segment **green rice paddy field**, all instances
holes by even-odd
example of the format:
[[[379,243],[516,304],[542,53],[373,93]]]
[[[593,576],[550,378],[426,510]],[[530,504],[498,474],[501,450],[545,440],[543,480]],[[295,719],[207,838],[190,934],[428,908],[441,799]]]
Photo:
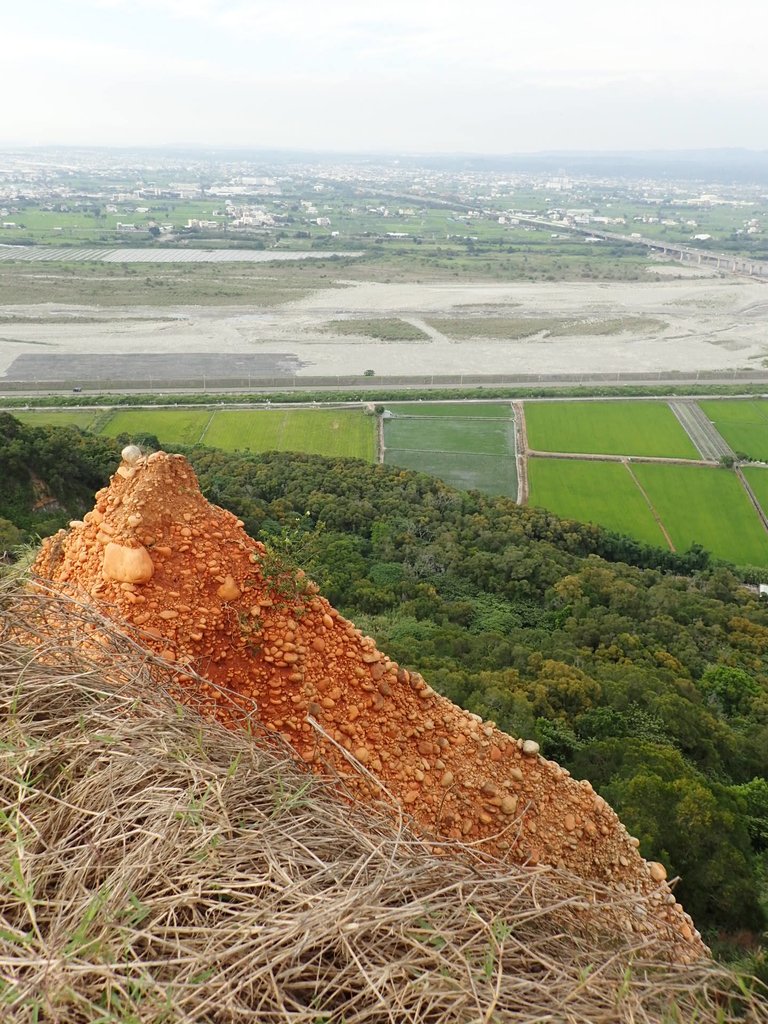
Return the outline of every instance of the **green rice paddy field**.
[[[512,420],[495,420],[490,418],[474,420],[463,417],[446,416],[431,418],[420,417],[396,419],[385,422],[385,446],[387,450],[403,449],[500,455],[514,454],[514,425]]]
[[[768,468],[750,467],[745,466],[742,471],[755,496],[764,512],[768,515]]]
[[[528,442],[531,450],[574,453],[673,457],[699,459],[700,455],[667,404],[663,402],[579,401],[560,401],[556,402],[525,402],[525,414]]]
[[[192,445],[198,442],[207,425],[215,413],[204,409],[157,410],[143,409],[145,410],[117,411],[102,425],[100,433],[110,437],[115,437],[123,433],[131,435],[135,433],[153,434],[164,444],[177,444]]]
[[[40,412],[26,412],[13,410],[12,415],[22,423],[32,426],[48,425],[59,426],[76,426],[84,430],[90,430],[101,413],[93,411],[65,410],[48,410]]]
[[[517,476],[514,458],[489,455],[470,455],[444,452],[399,450],[385,453],[385,463],[435,476],[455,487],[466,489],[476,489],[488,494],[501,495],[515,498],[517,494]]]
[[[698,404],[712,422],[734,451],[761,461],[768,461],[768,400],[701,400]]]
[[[647,503],[628,470],[622,463],[539,458],[530,458],[528,462],[529,504],[545,507],[560,516],[584,522],[593,522],[620,533],[627,534],[652,545],[666,547],[665,539]]]
[[[564,517],[595,523],[659,546],[667,545],[649,504],[653,507],[677,551],[685,551],[694,543],[699,543],[720,558],[739,564],[768,565],[768,535],[736,474],[723,469],[633,462],[630,469],[620,463],[533,458],[528,461],[530,504],[543,506]],[[746,471],[758,498],[768,509],[768,471],[754,469]]]
[[[373,462],[376,455],[376,417],[366,415],[358,410],[275,410],[217,411],[204,437],[205,444],[227,450],[270,451],[296,451],[338,457],[357,457]]]
[[[373,462],[376,456],[376,426],[374,417],[365,415],[359,410],[304,410],[275,408],[270,410],[161,409],[121,410],[109,413],[89,411],[68,412],[48,411],[19,413],[19,419],[30,424],[74,425],[86,429],[98,427],[98,432],[110,437],[126,434],[154,434],[163,445],[192,445],[201,443],[226,450],[264,451],[278,450],[360,458]]]
[[[433,403],[427,402],[395,403],[387,403],[386,408],[398,415],[435,417],[478,418],[510,419],[512,415],[510,403],[497,403],[456,401],[452,402]]]
[[[723,469],[667,464],[605,462],[531,457],[528,461],[530,501],[565,517],[601,525],[660,547],[667,544],[666,534],[679,552],[698,542],[717,556],[739,564],[768,565],[768,535],[736,474]],[[152,433],[166,446],[201,443],[226,450],[283,450],[362,458],[373,462],[376,457],[376,420],[358,410],[284,409],[254,410],[183,408],[171,409],[28,411],[17,414],[27,424],[73,425],[110,435]],[[510,403],[423,403],[388,404],[395,417],[384,421],[385,462],[436,476],[455,486],[515,497],[517,493],[514,424]],[[530,447],[590,453],[695,457],[697,452],[664,402],[589,402],[527,402],[525,407]],[[702,407],[735,450],[768,458],[768,401],[702,401]],[[761,505],[768,513],[768,469],[745,467],[743,472]]]
[[[434,403],[412,403],[387,406],[396,416],[384,422],[385,463],[433,475],[458,488],[481,490],[486,493],[517,497],[517,477],[515,455],[514,423],[510,404]]]
[[[722,469],[645,463],[633,465],[633,471],[644,488],[665,525],[677,550],[684,551],[695,541],[720,557],[739,564],[768,565],[768,535],[736,474]]]

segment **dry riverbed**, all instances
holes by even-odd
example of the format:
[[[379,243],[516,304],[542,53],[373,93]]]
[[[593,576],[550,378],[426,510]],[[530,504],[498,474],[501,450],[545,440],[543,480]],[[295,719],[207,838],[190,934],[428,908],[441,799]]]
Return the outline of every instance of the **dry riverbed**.
[[[374,369],[378,375],[449,373],[578,373],[583,372],[758,369],[768,354],[768,290],[764,284],[734,277],[693,277],[684,280],[626,283],[406,283],[328,282],[335,285],[267,309],[243,306],[112,307],[35,304],[0,307],[0,375],[19,378],[12,364],[21,355],[25,366],[38,365],[40,379],[45,379],[46,356],[122,355],[134,357],[139,368],[143,354],[177,355],[181,370],[184,354],[279,355],[301,375],[346,375]],[[422,330],[425,337],[410,341],[389,341],[365,336],[371,321],[399,319]],[[499,337],[498,320],[505,317],[516,323],[540,318],[543,325],[573,321],[575,330],[542,331],[518,338]],[[328,333],[330,320],[361,320],[361,334]],[[483,318],[493,319],[492,337],[483,337]],[[454,331],[444,327],[450,320],[461,321]],[[477,324],[477,337],[472,337],[471,324]]]

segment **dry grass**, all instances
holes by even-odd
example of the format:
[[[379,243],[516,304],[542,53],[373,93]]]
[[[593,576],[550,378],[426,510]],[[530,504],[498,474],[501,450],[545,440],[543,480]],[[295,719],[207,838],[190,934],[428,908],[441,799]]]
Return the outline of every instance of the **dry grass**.
[[[336,335],[367,337],[384,341],[430,341],[429,336],[423,331],[409,322],[398,318],[361,318],[337,319],[328,321],[320,326],[320,332]]]
[[[686,967],[664,966],[662,942],[617,935],[610,924],[627,913],[623,895],[548,869],[522,869],[436,855],[381,813],[349,807],[324,784],[297,768],[283,747],[266,736],[228,731],[181,708],[157,686],[163,670],[130,641],[85,608],[6,582],[0,592],[0,826],[0,1017],[5,1023],[108,1024],[287,1022],[294,1024],[570,1022],[768,1021],[768,1007],[725,971],[708,962]],[[72,641],[52,643],[46,636],[45,619],[67,615]],[[101,630],[103,652],[81,642],[94,624]],[[30,641],[14,639],[22,628]]]
[[[346,260],[323,260],[309,267],[298,264],[151,264],[53,263],[43,265],[35,263],[0,263],[0,306],[54,303],[111,307],[143,307],[162,310],[174,306],[231,306],[240,305],[266,307],[305,298],[312,290],[343,287],[336,279],[344,275]]]
[[[616,335],[630,330],[636,333],[653,333],[667,326],[664,322],[656,318],[640,316],[571,318],[557,317],[517,317],[472,315],[464,318],[429,318],[430,325],[449,338],[463,340],[475,338],[488,339],[515,340],[534,336],[541,333],[547,337],[592,336]]]

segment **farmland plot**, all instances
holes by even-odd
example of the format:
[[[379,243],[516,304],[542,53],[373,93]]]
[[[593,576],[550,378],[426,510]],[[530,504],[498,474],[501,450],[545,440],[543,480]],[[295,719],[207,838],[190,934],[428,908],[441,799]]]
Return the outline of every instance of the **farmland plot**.
[[[479,405],[444,403],[437,405],[415,403],[391,407],[400,416],[384,422],[385,463],[437,476],[453,486],[513,497],[517,496],[517,478],[515,456],[514,422],[509,404]],[[481,408],[483,413],[474,415]]]
[[[229,450],[261,451],[278,450],[361,458],[371,461],[375,459],[375,421],[358,410],[306,410],[286,409],[264,410],[220,410],[164,409],[156,410],[115,411],[100,432],[113,437],[123,433],[134,435],[141,433],[154,434],[163,445],[191,445],[203,443],[208,446]]]
[[[667,548],[667,543],[642,493],[623,464],[616,462],[530,458],[528,462],[529,487],[530,491],[529,504],[542,506],[565,518],[594,523],[653,545]]]
[[[67,410],[47,409],[36,411],[19,411],[13,410],[12,415],[24,424],[31,426],[38,426],[47,425],[60,427],[67,426],[76,426],[84,430],[90,430],[101,413],[95,411],[81,410]]]
[[[400,450],[394,451],[385,452],[385,462],[402,468],[433,475],[455,487],[468,490],[473,489],[489,494],[517,497],[517,479],[514,458],[484,454],[474,455],[463,453]]]
[[[386,449],[396,449],[459,452],[470,454],[506,455],[514,449],[513,424],[512,420],[499,420],[489,419],[475,421],[460,417],[445,416],[428,419],[423,417],[395,419],[387,421],[385,429]]]
[[[338,457],[352,457],[375,461],[375,418],[366,416],[359,410],[321,410],[273,409],[256,410],[217,411],[203,438],[206,445],[227,450],[267,451],[294,451]]]
[[[633,465],[633,470],[664,523],[678,551],[685,551],[694,543],[700,544],[721,558],[740,564],[768,565],[768,535],[738,478],[734,473],[723,469],[646,463]]]
[[[509,420],[512,415],[510,403],[471,402],[462,400],[453,402],[434,402],[387,403],[387,408],[396,414],[412,416],[422,416],[429,417],[436,416],[447,417],[504,419]]]
[[[528,441],[531,449],[541,451],[667,457],[698,459],[699,454],[666,402],[563,401],[559,402],[525,402],[525,413]]]
[[[751,400],[737,400],[711,400],[698,402],[700,407],[734,451],[762,461],[768,461],[768,401],[759,399]]]
[[[768,516],[768,469],[751,466],[744,466],[742,471],[764,513]]]
[[[152,434],[164,445],[180,444],[185,445],[197,444],[211,417],[210,410],[181,409],[177,410],[163,409],[156,410],[145,409],[141,410],[117,410],[102,427],[99,432],[111,438],[123,433],[134,435],[141,433]]]

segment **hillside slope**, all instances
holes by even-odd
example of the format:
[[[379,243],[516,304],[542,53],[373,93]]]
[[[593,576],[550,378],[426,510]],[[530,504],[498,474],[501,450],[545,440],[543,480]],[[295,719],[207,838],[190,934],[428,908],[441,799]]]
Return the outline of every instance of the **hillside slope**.
[[[240,520],[203,498],[194,472],[184,457],[159,451],[145,457],[136,446],[125,448],[122,462],[85,517],[45,541],[31,571],[40,586],[90,604],[108,616],[138,644],[175,666],[172,691],[179,700],[233,727],[250,728],[253,722],[283,737],[311,770],[335,779],[355,802],[374,800],[413,820],[411,824],[448,855],[456,842],[474,845],[477,853],[521,864],[549,863],[635,895],[637,902],[623,929],[667,935],[671,957],[690,960],[705,953],[698,934],[666,885],[663,864],[648,864],[636,853],[638,844],[587,780],[577,782],[557,765],[539,756],[537,743],[508,735],[435,693],[418,671],[401,668],[339,613],[302,574],[279,567],[263,544],[248,537]],[[67,637],[68,624],[48,618],[49,635]]]
[[[768,798],[768,608],[725,569],[708,569],[697,554],[689,563],[593,528],[478,494],[455,491],[426,476],[353,461],[284,454],[248,456],[201,449],[189,453],[206,495],[244,520],[247,532],[266,541],[276,558],[303,565],[333,603],[405,668],[419,668],[439,692],[512,734],[537,740],[544,754],[592,783],[640,841],[640,852],[682,878],[675,892],[713,943],[724,930],[754,942],[764,923]],[[67,429],[70,483],[92,479],[93,466],[100,472],[94,491],[116,464],[116,447]],[[34,459],[51,444],[46,431],[22,428],[24,445]],[[83,501],[66,517],[83,515]]]
[[[94,611],[6,584],[1,593],[0,706],[4,711],[0,785],[6,840],[0,846],[0,917],[0,996],[8,1024],[30,1021],[199,1024],[258,1019],[295,1024],[363,1024],[567,1020],[585,1024],[695,1019],[702,1022],[768,1021],[768,1006],[725,971],[707,963],[677,967],[658,962],[665,945],[653,934],[617,933],[613,923],[627,911],[622,894],[557,871],[495,866],[435,856],[404,827],[397,831],[373,809],[352,809],[265,739],[222,728],[180,708],[156,687],[160,664],[149,674],[146,657]],[[102,641],[98,650],[47,639],[48,621],[68,618],[74,638],[97,627]],[[31,647],[8,639],[21,631],[31,637]]]

